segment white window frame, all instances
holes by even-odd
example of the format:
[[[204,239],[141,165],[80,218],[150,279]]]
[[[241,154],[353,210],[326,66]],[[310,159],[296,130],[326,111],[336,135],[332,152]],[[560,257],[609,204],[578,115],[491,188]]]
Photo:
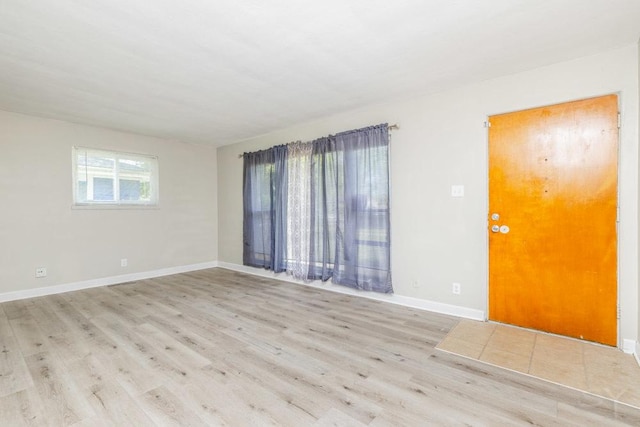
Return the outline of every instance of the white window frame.
[[[155,208],[159,207],[159,172],[158,157],[153,155],[122,152],[111,150],[74,146],[72,149],[72,180],[73,208],[96,208],[111,209],[132,208],[136,209]],[[80,200],[78,192],[79,186],[78,184],[81,174],[87,176],[87,187],[88,185],[87,167],[78,164],[78,155],[84,152],[98,156],[110,157],[114,159],[113,173],[112,177],[114,185],[114,200]],[[143,160],[150,163],[149,191],[150,193],[150,200],[120,200],[120,180],[122,177],[119,169],[120,159],[136,161]],[[80,171],[79,168],[85,168]]]

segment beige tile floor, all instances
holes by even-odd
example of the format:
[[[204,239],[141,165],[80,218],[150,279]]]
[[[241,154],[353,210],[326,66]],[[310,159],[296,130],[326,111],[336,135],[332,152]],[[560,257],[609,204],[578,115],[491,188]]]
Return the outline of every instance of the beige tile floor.
[[[624,403],[640,408],[640,367],[633,356],[614,348],[577,340],[500,324],[467,320],[462,320],[450,332],[436,348],[445,351],[537,377]]]

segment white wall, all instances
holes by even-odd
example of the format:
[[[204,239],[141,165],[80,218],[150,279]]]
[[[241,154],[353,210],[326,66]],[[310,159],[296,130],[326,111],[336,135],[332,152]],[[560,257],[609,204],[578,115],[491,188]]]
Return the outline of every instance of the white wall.
[[[217,260],[217,215],[216,150],[210,147],[194,145],[0,111],[0,294],[37,288],[213,261]],[[160,207],[156,209],[98,210],[72,209],[72,149],[74,145],[136,153],[152,154],[159,157],[160,181]],[[48,277],[35,279],[35,267],[47,267]],[[120,267],[120,258],[128,258],[128,268]]]
[[[621,338],[635,340],[638,336],[638,133],[638,47],[633,45],[597,55],[508,76],[444,92],[357,110],[320,121],[294,126],[282,131],[218,149],[219,261],[242,264],[242,161],[237,154],[295,140],[309,140],[332,133],[384,122],[399,124],[400,130],[394,132],[391,145],[392,243],[393,282],[396,294],[479,310],[487,309],[487,132],[483,125],[488,115],[512,111],[612,93],[620,93],[622,120],[620,155],[619,289],[622,313]],[[451,199],[450,191],[451,184],[465,184],[464,199]],[[450,285],[453,281],[462,283],[462,295],[453,295]],[[411,286],[414,280],[418,282],[418,288]]]

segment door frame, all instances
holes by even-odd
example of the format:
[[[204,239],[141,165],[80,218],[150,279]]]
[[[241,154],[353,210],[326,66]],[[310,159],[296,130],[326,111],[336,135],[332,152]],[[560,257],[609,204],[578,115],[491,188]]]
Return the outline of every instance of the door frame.
[[[622,128],[621,111],[621,95],[620,91],[597,94],[578,98],[553,101],[544,104],[524,106],[522,108],[486,114],[484,123],[485,133],[485,204],[484,208],[485,224],[485,265],[486,269],[485,284],[485,300],[484,321],[489,322],[490,278],[489,259],[490,255],[489,240],[489,218],[490,214],[489,203],[490,194],[489,193],[490,184],[489,173],[489,137],[490,117],[496,115],[513,113],[530,109],[543,108],[549,106],[561,104],[609,95],[617,95],[618,119],[618,138],[616,164],[617,166],[616,174],[617,178],[616,187],[616,204],[617,208],[616,231],[616,324],[617,343],[616,347],[623,350],[623,340],[621,331],[620,278],[620,260],[621,256],[619,232],[620,216],[621,150],[621,132]],[[574,339],[571,336],[565,338]]]

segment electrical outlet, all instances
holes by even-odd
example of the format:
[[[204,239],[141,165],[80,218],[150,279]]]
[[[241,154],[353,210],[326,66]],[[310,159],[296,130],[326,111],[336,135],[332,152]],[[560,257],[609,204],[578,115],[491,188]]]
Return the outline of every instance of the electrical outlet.
[[[464,197],[464,185],[452,185],[451,188],[451,197],[456,197],[461,198],[459,197]]]
[[[42,267],[38,268],[36,268],[35,273],[35,277],[38,278],[42,278],[47,276],[47,272],[46,268]]]
[[[461,293],[461,284],[456,282],[455,281],[452,285],[452,293],[458,295]]]
[[[126,258],[122,258],[124,259],[121,259],[121,267],[127,267],[128,263],[128,260]]]

